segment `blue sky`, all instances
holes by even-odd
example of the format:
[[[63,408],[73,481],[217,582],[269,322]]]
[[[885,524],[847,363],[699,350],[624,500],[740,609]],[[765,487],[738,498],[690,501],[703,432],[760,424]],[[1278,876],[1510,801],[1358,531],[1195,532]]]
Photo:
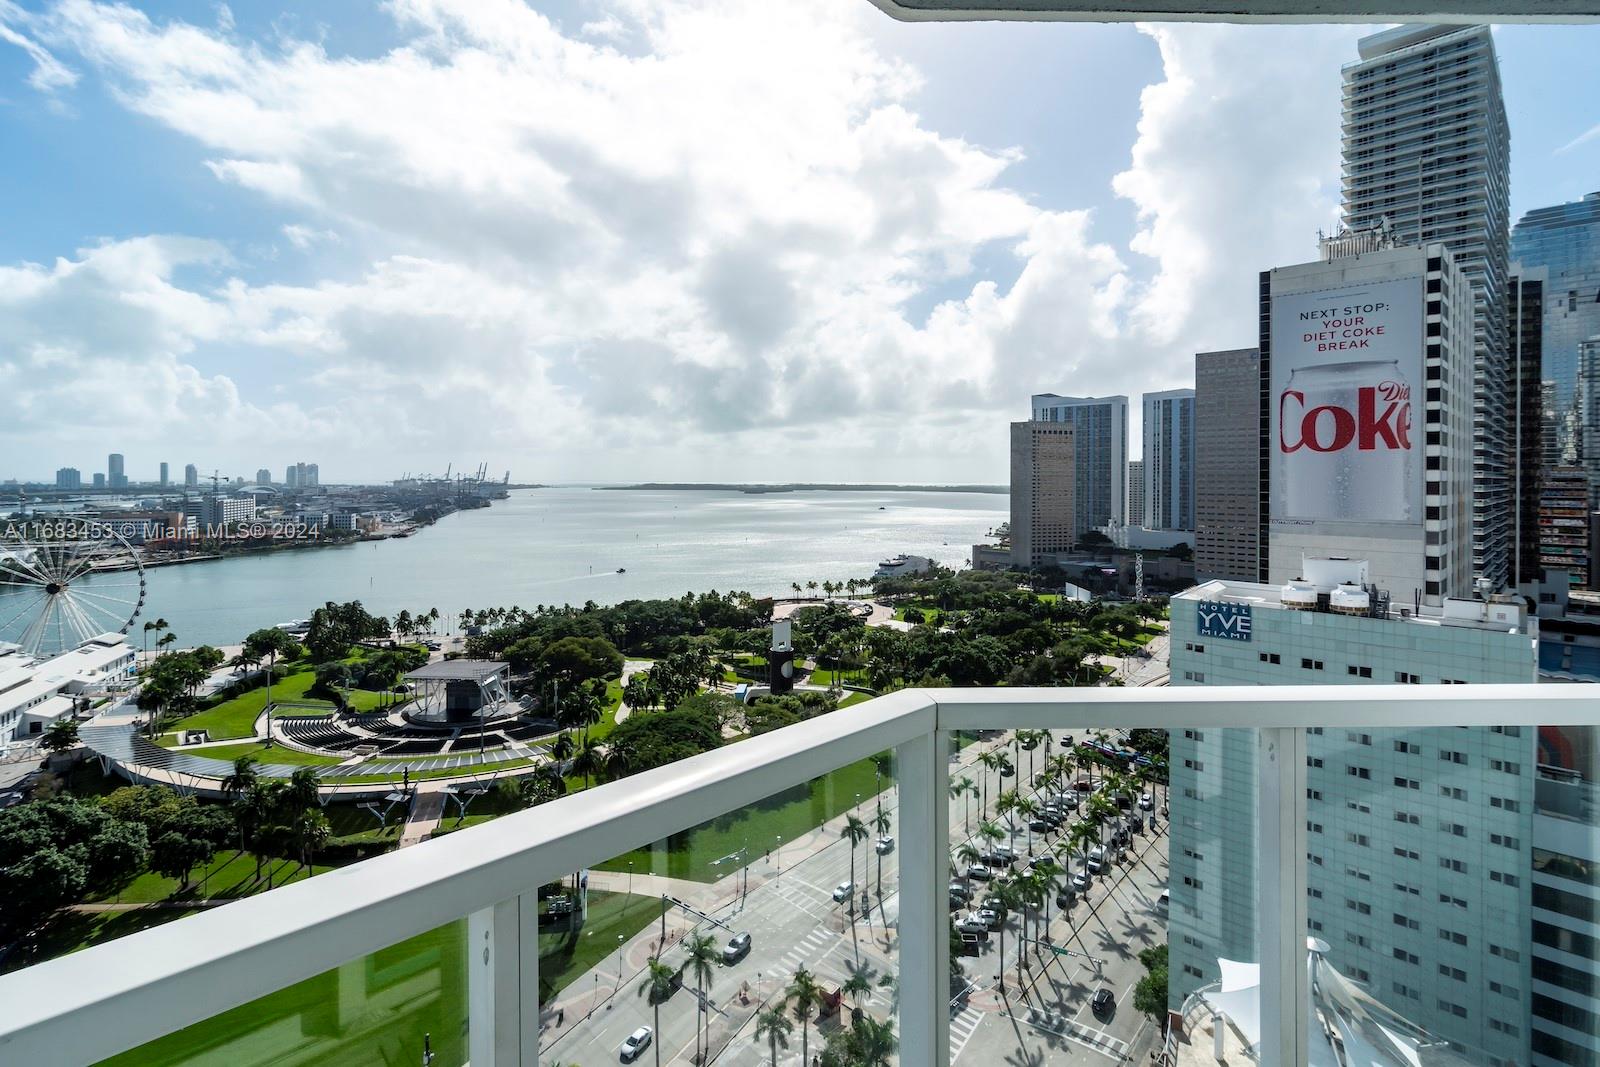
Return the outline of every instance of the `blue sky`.
[[[1338,65],[1352,59],[1359,28],[897,24],[858,0],[829,0],[786,15],[757,0],[576,2],[524,8],[512,0],[402,0],[382,8],[318,5],[0,3],[0,335],[0,476],[44,477],[60,464],[91,470],[118,448],[136,475],[162,459],[239,473],[313,459],[333,478],[374,479],[481,458],[526,480],[794,477],[867,480],[1004,481],[1004,420],[1023,414],[1030,391],[1131,393],[1186,383],[1194,350],[1250,343],[1255,270],[1310,257],[1315,229],[1336,221]],[[1496,31],[1513,133],[1513,213],[1600,189],[1600,30],[1516,26]]]

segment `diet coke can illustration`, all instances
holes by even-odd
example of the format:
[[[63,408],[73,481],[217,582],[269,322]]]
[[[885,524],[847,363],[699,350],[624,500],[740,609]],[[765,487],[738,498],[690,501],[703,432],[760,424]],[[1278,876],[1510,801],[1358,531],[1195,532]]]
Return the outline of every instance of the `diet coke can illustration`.
[[[1365,361],[1321,364],[1295,369],[1275,401],[1277,438],[1273,452],[1275,517],[1290,521],[1318,520],[1404,522],[1417,518],[1421,450],[1414,430],[1411,390],[1396,361]]]

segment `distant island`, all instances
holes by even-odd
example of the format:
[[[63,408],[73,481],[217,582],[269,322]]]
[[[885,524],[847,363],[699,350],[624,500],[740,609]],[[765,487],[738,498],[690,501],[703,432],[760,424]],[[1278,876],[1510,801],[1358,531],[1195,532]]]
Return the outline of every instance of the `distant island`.
[[[615,490],[678,490],[739,492],[749,494],[786,493],[804,491],[842,492],[927,492],[1009,494],[1009,487],[996,485],[945,485],[816,483],[751,484],[710,483],[642,483],[633,485],[601,486],[595,488]]]

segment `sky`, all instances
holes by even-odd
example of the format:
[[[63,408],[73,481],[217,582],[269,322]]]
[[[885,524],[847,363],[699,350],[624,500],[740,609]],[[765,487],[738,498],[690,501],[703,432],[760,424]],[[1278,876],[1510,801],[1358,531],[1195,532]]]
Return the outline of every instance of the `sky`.
[[[130,478],[154,478],[160,460],[229,476],[317,461],[326,484],[478,466],[523,482],[674,481],[1006,482],[1008,421],[1026,417],[1030,393],[1129,394],[1193,384],[1193,352],[1253,345],[1257,271],[1314,257],[1317,230],[1337,225],[1340,65],[1353,61],[1362,26],[898,24],[863,0],[566,0],[390,0],[384,4],[0,3],[0,478],[49,479],[58,466],[104,471],[108,452],[125,453]],[[1600,188],[1600,27],[1500,27],[1495,31],[1513,136],[1512,215]]]

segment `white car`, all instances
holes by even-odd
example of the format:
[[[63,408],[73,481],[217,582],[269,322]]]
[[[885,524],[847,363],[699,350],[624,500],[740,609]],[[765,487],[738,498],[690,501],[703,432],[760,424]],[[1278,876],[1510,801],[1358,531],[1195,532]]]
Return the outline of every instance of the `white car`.
[[[1142,810],[1147,811],[1153,810],[1153,795],[1149,792],[1144,792],[1139,799],[1139,806]]]
[[[648,1026],[641,1026],[630,1034],[624,1041],[619,1049],[621,1062],[628,1063],[634,1062],[639,1056],[651,1043],[653,1036],[653,1029]]]
[[[883,835],[878,838],[875,846],[875,850],[878,855],[883,855],[887,854],[893,850],[895,845],[895,840],[893,836],[887,835]]]
[[[832,893],[832,899],[836,902],[843,902],[849,899],[853,890],[853,883],[850,881],[846,881],[839,884]]]
[[[1168,913],[1170,906],[1170,890],[1163,890],[1160,894],[1157,901],[1157,909],[1164,913]]]

